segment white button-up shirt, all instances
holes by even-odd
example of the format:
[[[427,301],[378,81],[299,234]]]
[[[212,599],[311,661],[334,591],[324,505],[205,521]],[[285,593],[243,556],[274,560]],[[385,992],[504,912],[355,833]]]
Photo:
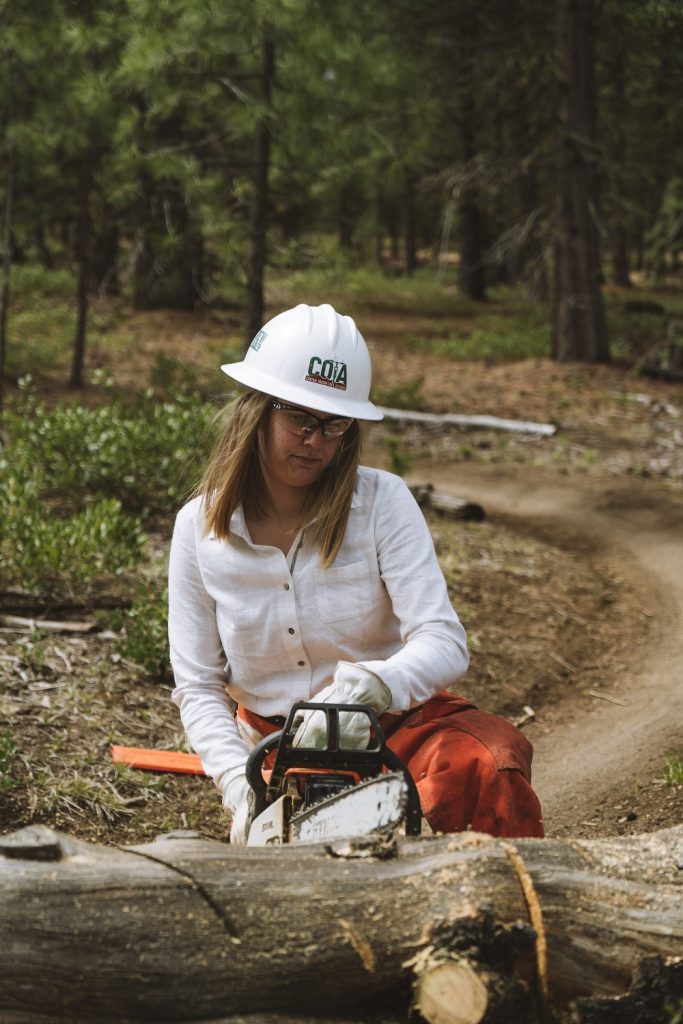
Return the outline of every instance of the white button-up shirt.
[[[346,534],[334,563],[327,569],[321,567],[319,551],[303,530],[294,540],[287,556],[275,547],[252,544],[241,507],[232,516],[230,540],[221,542],[205,530],[201,497],[192,500],[178,513],[172,542],[169,572],[169,629],[171,656],[176,685],[173,693],[189,740],[220,789],[243,770],[249,751],[236,726],[228,698],[263,716],[286,715],[294,701],[311,699],[330,682],[338,661],[356,662],[380,676],[392,692],[391,711],[399,712],[421,703],[463,674],[469,664],[464,630],[448,599],[447,589],[423,515],[402,479],[386,472],[360,466]]]

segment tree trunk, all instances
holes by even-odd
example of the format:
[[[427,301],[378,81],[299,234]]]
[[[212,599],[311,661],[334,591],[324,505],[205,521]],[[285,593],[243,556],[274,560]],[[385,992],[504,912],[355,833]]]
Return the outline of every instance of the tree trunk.
[[[476,833],[397,840],[373,838],[269,849],[245,849],[177,834],[146,845],[118,848],[95,847],[36,825],[0,839],[0,1016],[4,1024],[132,1024],[144,1021],[182,1022],[255,1020],[340,1017],[368,1022],[374,1009],[404,1019],[415,996],[427,1021],[450,1024],[480,1021],[482,1005],[489,1021],[537,1022],[577,1001],[573,1022],[592,1019],[577,1014],[581,999],[620,1008],[621,1014],[600,1020],[665,1020],[656,1014],[681,991],[683,826],[634,838],[587,841],[499,840]],[[648,1015],[633,1017],[629,1000],[650,1000]]]
[[[617,223],[612,230],[612,247],[613,281],[618,287],[628,288],[632,288],[632,282],[630,277],[628,253],[627,234],[623,223]]]
[[[626,84],[628,72],[628,46],[624,38],[624,19],[622,10],[614,8],[606,24],[607,62],[606,72],[609,85],[605,102],[608,126],[607,139],[609,173],[608,177],[610,190],[609,201],[611,226],[609,232],[613,283],[626,289],[632,287],[629,270],[627,218],[626,214],[628,191],[626,176],[628,164],[626,136],[624,128],[624,112],[628,107]]]
[[[557,361],[609,361],[609,348],[601,292],[601,272],[596,214],[598,198],[594,114],[595,99],[593,78],[594,50],[593,0],[558,0],[558,46],[560,94],[559,114],[557,189],[557,209],[552,354]]]
[[[85,355],[88,307],[89,246],[90,226],[89,202],[92,177],[89,161],[85,158],[81,171],[80,186],[81,190],[76,242],[78,271],[77,290],[77,321],[73,347],[71,372],[69,380],[69,387],[79,389],[83,387],[83,371]]]
[[[138,199],[134,206],[135,230],[135,239],[133,253],[133,309],[138,310],[147,310],[152,308],[150,289],[153,273],[153,265],[151,216],[153,187],[151,178],[144,168],[141,171],[138,192]]]
[[[403,171],[403,192],[402,197],[403,217],[404,253],[404,274],[411,277],[417,266],[415,219],[414,184],[412,176],[406,167]]]
[[[344,251],[351,251],[353,244],[353,238],[355,226],[356,208],[355,186],[349,182],[343,182],[340,189],[338,212],[338,235],[340,248]]]
[[[458,96],[458,130],[463,164],[467,178],[461,189],[458,203],[460,262],[459,273],[461,290],[467,297],[476,301],[485,301],[487,297],[484,269],[484,250],[482,221],[478,191],[471,168],[477,153],[476,138],[478,119],[473,92],[476,81],[476,71],[472,55],[473,44],[477,37],[476,7],[471,4],[465,4],[460,12],[461,23],[457,35],[459,41],[457,90]]]
[[[192,216],[184,197],[182,188],[178,182],[155,183],[147,172],[142,171],[140,179],[139,200],[136,210],[136,234],[133,259],[133,305],[136,310],[169,309],[192,312],[198,295],[197,283],[201,276],[201,250]]]
[[[90,284],[90,290],[99,296],[116,296],[120,295],[118,268],[120,241],[119,228],[112,215],[105,208],[104,215],[105,221],[94,241],[92,261],[92,272]]]
[[[375,243],[374,248],[374,257],[376,266],[380,268],[384,266],[384,230],[383,215],[382,192],[382,183],[379,175],[375,184],[374,199],[374,209],[375,231],[374,239]]]
[[[50,270],[54,269],[54,259],[46,239],[46,234],[45,225],[41,223],[34,229],[33,238],[35,247],[38,253],[41,264],[45,269]]]
[[[546,301],[548,294],[548,279],[541,227],[542,220],[540,210],[541,204],[535,162],[529,158],[533,147],[528,128],[528,122],[520,96],[520,102],[516,103],[513,115],[515,154],[518,167],[518,200],[520,216],[524,225],[523,235],[518,255],[517,277],[523,280],[531,297],[539,301]]]
[[[392,210],[388,216],[388,229],[390,241],[390,255],[392,263],[398,264],[400,256],[400,238],[396,212]]]
[[[533,8],[526,9],[514,4],[507,4],[504,9],[503,29],[510,39],[519,40],[513,54],[497,114],[503,120],[504,128],[503,137],[509,139],[510,153],[501,152],[501,162],[511,157],[516,168],[516,217],[522,226],[511,262],[514,283],[521,280],[531,298],[544,302],[548,296],[548,280],[543,232],[543,207],[538,180],[539,156],[537,150],[538,130],[531,124],[530,111],[539,107],[539,94],[543,87],[543,76],[539,58],[541,50],[537,46],[545,47],[545,29],[539,37],[535,23],[532,30],[533,42],[529,39],[531,24],[535,20]]]
[[[251,216],[250,252],[249,256],[247,290],[247,311],[245,339],[246,350],[264,322],[264,273],[265,269],[269,194],[268,187],[271,135],[270,110],[275,64],[275,48],[273,40],[264,35],[261,46],[261,75],[263,112],[256,125],[255,154],[255,174]]]
[[[7,346],[7,331],[10,296],[10,283],[12,263],[12,225],[14,196],[16,172],[14,141],[8,137],[7,174],[7,180],[4,215],[3,238],[2,279],[0,289],[0,421],[4,407],[4,374],[6,362]],[[8,107],[8,125],[11,117],[11,92],[7,99]]]

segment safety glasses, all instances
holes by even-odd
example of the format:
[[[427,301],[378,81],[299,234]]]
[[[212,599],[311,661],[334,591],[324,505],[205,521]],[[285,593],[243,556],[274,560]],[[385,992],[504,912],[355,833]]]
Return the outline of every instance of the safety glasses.
[[[338,417],[333,417],[322,419],[300,408],[277,401],[271,401],[272,408],[283,413],[282,419],[287,430],[296,435],[304,437],[309,437],[319,428],[323,437],[328,440],[340,438],[350,427],[354,422],[352,418]]]

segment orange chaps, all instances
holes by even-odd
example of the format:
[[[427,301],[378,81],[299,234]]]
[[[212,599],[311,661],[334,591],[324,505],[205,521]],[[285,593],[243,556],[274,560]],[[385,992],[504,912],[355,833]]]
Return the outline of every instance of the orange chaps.
[[[501,837],[542,837],[544,833],[540,803],[530,784],[532,746],[519,730],[503,718],[481,711],[464,699],[442,691],[420,706],[400,714],[385,714],[379,719],[389,746],[401,759],[415,780],[419,792],[423,813],[434,832],[451,833],[469,829]],[[282,727],[240,706],[238,715],[264,735]]]

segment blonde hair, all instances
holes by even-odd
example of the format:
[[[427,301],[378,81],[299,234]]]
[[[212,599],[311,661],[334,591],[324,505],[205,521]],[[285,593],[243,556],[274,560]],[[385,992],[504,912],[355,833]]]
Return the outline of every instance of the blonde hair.
[[[247,518],[260,517],[263,513],[261,502],[264,486],[259,456],[259,442],[265,418],[270,412],[271,395],[251,390],[226,407],[227,421],[219,436],[194,495],[204,498],[205,530],[224,540],[230,539],[230,517],[241,503]],[[335,559],[343,540],[351,507],[362,446],[362,437],[359,423],[355,421],[342,437],[333,462],[322,472],[308,496],[294,531],[307,527],[319,545],[323,567],[328,567]]]

